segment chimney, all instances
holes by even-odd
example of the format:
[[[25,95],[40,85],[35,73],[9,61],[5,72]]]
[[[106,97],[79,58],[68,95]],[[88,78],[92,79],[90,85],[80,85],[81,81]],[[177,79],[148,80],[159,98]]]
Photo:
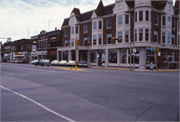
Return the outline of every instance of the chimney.
[[[55,30],[57,30],[57,27],[55,27]]]

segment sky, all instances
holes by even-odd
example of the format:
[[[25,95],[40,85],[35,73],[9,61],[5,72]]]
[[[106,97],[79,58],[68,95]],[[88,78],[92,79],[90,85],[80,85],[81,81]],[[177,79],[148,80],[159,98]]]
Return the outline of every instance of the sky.
[[[79,8],[81,13],[83,13],[97,8],[97,6],[100,0],[0,0],[0,37],[6,38],[10,37],[12,42],[13,41],[18,40],[23,38],[27,39],[40,33],[41,30],[52,31],[56,29],[54,28],[60,29],[63,23],[64,19],[70,17],[70,14],[74,7]],[[103,5],[107,5],[111,4],[115,2],[115,0],[103,0]],[[3,43],[8,39],[0,39]]]

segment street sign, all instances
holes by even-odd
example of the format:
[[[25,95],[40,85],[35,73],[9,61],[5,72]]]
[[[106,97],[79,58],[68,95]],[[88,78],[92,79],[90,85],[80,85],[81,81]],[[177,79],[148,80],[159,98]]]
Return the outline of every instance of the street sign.
[[[161,52],[158,52],[158,56],[161,56]]]

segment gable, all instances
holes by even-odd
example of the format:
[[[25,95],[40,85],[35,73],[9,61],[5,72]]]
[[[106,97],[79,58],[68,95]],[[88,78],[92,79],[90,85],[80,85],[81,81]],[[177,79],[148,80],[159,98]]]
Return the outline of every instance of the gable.
[[[171,3],[167,3],[164,9],[163,8],[163,12],[171,15],[174,15],[174,8],[172,4]]]
[[[78,22],[75,16],[71,16],[69,20],[69,25],[73,25],[77,23]]]
[[[113,10],[113,14],[117,14],[120,13],[124,11],[129,11],[129,8],[125,1],[117,1],[114,6]]]
[[[97,16],[95,11],[93,11],[91,18],[92,20],[92,18],[96,18]]]
[[[74,16],[75,14],[73,11],[70,16]]]

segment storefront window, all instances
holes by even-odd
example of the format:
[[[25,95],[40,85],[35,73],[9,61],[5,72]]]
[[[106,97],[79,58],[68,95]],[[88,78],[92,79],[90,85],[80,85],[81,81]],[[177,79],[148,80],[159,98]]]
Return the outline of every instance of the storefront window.
[[[117,49],[109,49],[109,57],[108,55],[109,59],[109,63],[117,63]]]
[[[96,63],[96,51],[91,51],[90,54],[90,63]]]
[[[64,52],[63,53],[63,60],[69,61],[68,60],[68,51]]]
[[[156,61],[155,55],[156,53],[156,48],[148,47],[146,49],[146,64],[150,64],[152,60],[155,65]]]
[[[165,50],[163,50],[163,62],[166,62],[167,60],[167,51]]]
[[[120,52],[120,63],[126,63],[127,62],[126,57],[127,53],[127,49],[121,49]]]
[[[139,64],[139,48],[136,48],[135,59],[135,63],[138,64]],[[132,55],[128,54],[128,63],[130,63],[130,56]],[[133,55],[131,58],[131,63],[133,63]]]

